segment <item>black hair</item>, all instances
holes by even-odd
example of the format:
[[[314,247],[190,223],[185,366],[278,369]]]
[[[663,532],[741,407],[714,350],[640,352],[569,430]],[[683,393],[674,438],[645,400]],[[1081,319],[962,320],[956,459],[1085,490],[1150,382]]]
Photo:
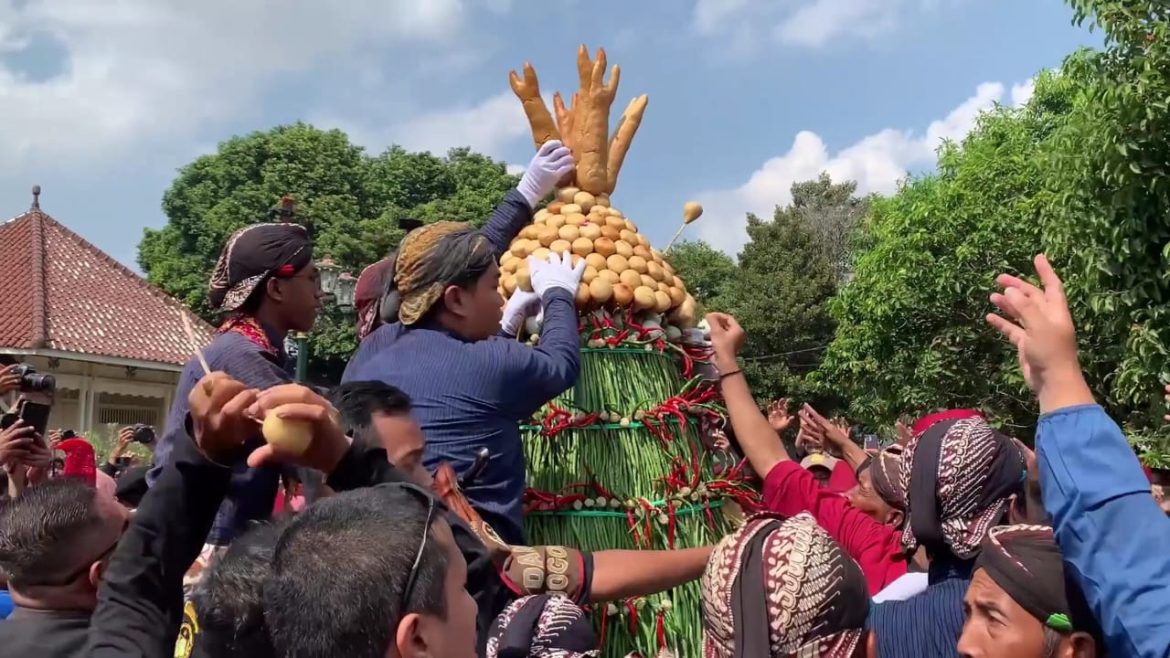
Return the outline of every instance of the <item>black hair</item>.
[[[394,386],[378,381],[355,381],[342,384],[332,391],[332,403],[340,414],[343,427],[355,439],[374,444],[379,444],[372,432],[373,414],[378,413],[389,415],[405,414],[410,412],[412,403],[408,395]]]
[[[444,289],[448,286],[455,286],[467,290],[472,289],[496,262],[496,256],[486,239],[479,231],[470,230],[445,236],[440,243],[445,252],[434,257],[440,260],[436,279],[444,284]],[[434,317],[444,305],[444,299],[441,295],[421,319],[423,321]]]
[[[269,574],[277,540],[287,524],[286,520],[257,524],[233,541],[224,554],[215,560],[201,579],[192,596],[199,628],[195,641],[202,655],[249,658],[274,658],[275,654],[264,619],[263,586]]]
[[[444,550],[437,546],[434,530],[427,527],[428,509],[421,490],[391,484],[345,492],[313,504],[293,519],[276,544],[269,577],[263,588],[265,618],[276,654],[301,658],[344,656],[348,658],[382,658],[396,635],[398,625],[405,614],[418,613],[446,618],[444,583],[449,564]],[[402,597],[425,532],[428,545],[421,555],[411,598],[403,604]]]
[[[95,489],[77,478],[56,478],[28,488],[17,498],[7,502],[0,510],[0,568],[8,574],[10,585],[16,589],[47,584],[79,567],[74,558],[78,546],[86,546],[87,534],[102,523],[95,506],[96,495]]]

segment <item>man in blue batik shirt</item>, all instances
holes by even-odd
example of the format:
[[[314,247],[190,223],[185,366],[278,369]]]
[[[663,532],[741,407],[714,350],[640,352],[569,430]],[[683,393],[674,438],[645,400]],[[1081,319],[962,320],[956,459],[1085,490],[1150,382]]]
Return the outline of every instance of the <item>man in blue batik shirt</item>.
[[[572,155],[558,141],[547,142],[539,149],[516,189],[510,191],[482,231],[455,222],[439,222],[413,230],[402,242],[395,261],[394,290],[399,300],[398,322],[380,327],[366,338],[346,369],[343,381],[377,380],[400,388],[414,401],[414,413],[426,436],[425,466],[432,469],[442,462],[450,463],[461,476],[470,470],[481,447],[491,452],[486,466],[465,489],[466,496],[485,521],[509,544],[523,544],[521,500],[525,484],[525,465],[518,424],[546,402],[574,385],[579,372],[579,341],[574,297],[585,263],[572,267],[569,255],[551,254],[549,262],[531,263],[533,293],[513,295],[502,315],[497,261],[520,230],[531,221],[534,207],[573,169]],[[535,312],[539,304],[544,316],[540,345],[533,349],[514,340],[525,313]]]

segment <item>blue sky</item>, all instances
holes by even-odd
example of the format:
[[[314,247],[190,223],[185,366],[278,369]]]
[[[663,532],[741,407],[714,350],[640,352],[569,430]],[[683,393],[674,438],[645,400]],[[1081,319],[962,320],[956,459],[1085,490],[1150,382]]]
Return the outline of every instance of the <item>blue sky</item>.
[[[1098,38],[1070,25],[1071,11],[1059,0],[405,0],[204,0],[0,0],[0,196],[10,217],[27,209],[31,184],[43,185],[42,208],[132,268],[143,227],[164,224],[159,201],[178,168],[230,136],[299,119],[347,130],[355,141],[376,152],[392,143],[440,152],[466,144],[517,166],[528,162],[532,147],[520,107],[507,86],[507,72],[529,60],[536,66],[544,93],[575,87],[575,45],[603,46],[623,71],[613,121],[633,95],[649,93],[649,105],[613,200],[661,246],[679,223],[683,202],[699,198],[708,212],[689,232],[733,253],[742,245],[745,212],[763,213],[788,200],[788,186],[824,171],[858,180],[862,191],[889,192],[905,174],[930,169],[938,140],[965,135],[980,108],[1026,100],[1031,76]]]

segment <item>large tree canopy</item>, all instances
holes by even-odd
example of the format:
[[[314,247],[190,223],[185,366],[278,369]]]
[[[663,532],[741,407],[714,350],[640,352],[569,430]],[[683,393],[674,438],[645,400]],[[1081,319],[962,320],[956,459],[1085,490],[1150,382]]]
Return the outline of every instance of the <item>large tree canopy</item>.
[[[221,144],[215,154],[203,156],[183,168],[163,199],[163,209],[169,221],[160,230],[146,229],[137,258],[148,279],[210,319],[215,320],[207,302],[207,283],[218,254],[233,230],[266,218],[267,211],[285,194],[296,198],[299,218],[313,233],[317,258],[328,254],[344,268],[354,272],[385,255],[404,235],[396,224],[401,217],[415,217],[429,222],[444,219],[482,223],[503,194],[516,184],[516,178],[506,173],[504,164],[465,149],[454,149],[444,158],[394,147],[377,156],[369,156],[338,130],[324,131],[299,123],[231,139]],[[311,376],[318,380],[335,377],[356,345],[351,318],[333,306],[327,307],[312,335]]]
[[[805,396],[811,393],[804,384],[804,377],[818,366],[823,350],[833,336],[833,322],[828,313],[828,305],[848,257],[845,253],[829,246],[825,242],[831,235],[848,242],[853,220],[848,219],[863,202],[853,196],[855,185],[851,182],[835,184],[825,175],[816,180],[793,184],[791,189],[793,199],[791,205],[776,208],[770,222],[749,214],[747,228],[749,241],[739,255],[736,276],[719,299],[720,305],[735,315],[751,338],[744,350],[744,368],[756,394],[764,399],[785,395]]]

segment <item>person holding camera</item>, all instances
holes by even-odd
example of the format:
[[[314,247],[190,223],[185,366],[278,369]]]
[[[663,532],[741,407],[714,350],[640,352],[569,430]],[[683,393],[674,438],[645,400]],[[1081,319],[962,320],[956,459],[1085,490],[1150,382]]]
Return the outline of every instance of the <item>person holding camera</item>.
[[[19,389],[21,381],[21,373],[17,364],[11,364],[0,368],[0,396],[3,396]]]
[[[154,452],[156,434],[153,427],[141,424],[123,427],[119,432],[117,443],[105,462],[100,467],[101,471],[116,481],[115,497],[123,504],[132,509],[136,507],[148,490],[146,477],[150,468],[149,464],[139,464],[137,455],[126,455],[127,451],[135,443],[145,448],[151,456]]]

